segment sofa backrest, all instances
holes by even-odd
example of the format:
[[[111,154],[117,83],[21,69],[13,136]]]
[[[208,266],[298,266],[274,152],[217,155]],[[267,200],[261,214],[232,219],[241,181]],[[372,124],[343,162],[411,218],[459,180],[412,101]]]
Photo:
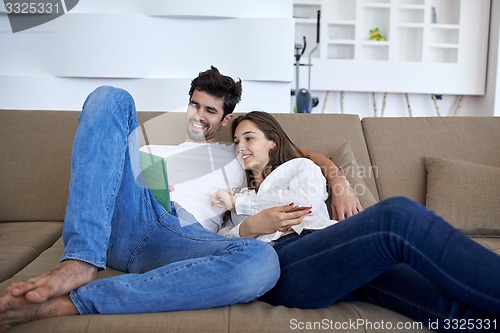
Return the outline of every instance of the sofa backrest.
[[[362,123],[363,129],[372,164],[378,173],[377,184],[380,199],[384,199],[392,196],[403,195],[425,204],[426,198],[426,170],[423,158],[429,156],[464,161],[496,167],[500,167],[500,117],[425,117],[421,118],[363,118]]]
[[[0,110],[0,153],[2,157],[0,161],[0,221],[63,221],[68,193],[71,153],[72,145],[78,122],[80,112],[49,111]],[[367,169],[371,166],[359,117],[355,115],[312,114],[274,114],[295,143],[301,148],[321,152],[330,158],[344,143],[349,142],[359,165]],[[138,112],[139,120],[145,135],[142,143],[159,144],[177,144],[183,142],[185,135],[186,113]],[[371,192],[376,195],[377,191],[374,179],[369,177],[364,180]],[[232,141],[227,129],[223,136],[223,140]]]
[[[289,114],[277,113],[273,115],[278,121],[294,143],[300,148],[322,153],[329,158],[345,143],[349,143],[360,169],[359,177],[363,179],[371,193],[378,199],[377,191],[371,168],[370,160],[363,133],[360,120],[357,115],[324,114]],[[166,113],[162,114],[149,112],[139,112],[140,120],[145,121],[142,127],[144,139],[141,143],[158,144],[181,143],[185,138],[186,113]],[[225,128],[220,141],[231,142],[230,128]],[[236,118],[241,113],[235,113]]]
[[[0,131],[1,135],[0,146],[0,221],[63,221],[68,191],[69,181],[71,148],[80,112],[39,111],[1,110],[0,115]]]

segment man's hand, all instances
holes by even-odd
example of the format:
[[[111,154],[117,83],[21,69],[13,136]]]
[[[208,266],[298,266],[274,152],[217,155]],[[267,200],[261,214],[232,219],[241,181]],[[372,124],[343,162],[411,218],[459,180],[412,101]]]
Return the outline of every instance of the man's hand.
[[[338,221],[341,221],[363,210],[363,209],[354,191],[345,177],[335,163],[322,154],[317,152],[301,150],[303,154],[308,157],[317,165],[321,168],[322,172],[326,179],[332,190],[332,199],[331,203],[332,213],[332,218]]]
[[[335,179],[334,183],[330,184],[332,191],[331,205],[332,213],[332,218],[338,221],[341,221],[362,211],[363,209],[354,191],[347,180],[343,176]]]

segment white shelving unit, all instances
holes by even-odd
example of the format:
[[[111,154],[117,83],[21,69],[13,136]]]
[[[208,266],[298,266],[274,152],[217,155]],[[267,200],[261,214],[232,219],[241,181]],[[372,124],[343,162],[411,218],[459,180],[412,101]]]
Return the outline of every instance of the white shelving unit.
[[[490,0],[294,0],[294,13],[296,20],[296,42],[301,42],[303,36],[307,37],[309,51],[316,40],[316,12],[321,9],[321,39],[319,51],[312,56],[312,71],[311,90],[328,90],[454,94],[481,95],[485,93],[486,69]],[[369,31],[377,27],[385,41],[370,41]],[[301,78],[307,77],[307,68],[301,68]],[[304,57],[308,54],[307,48]]]

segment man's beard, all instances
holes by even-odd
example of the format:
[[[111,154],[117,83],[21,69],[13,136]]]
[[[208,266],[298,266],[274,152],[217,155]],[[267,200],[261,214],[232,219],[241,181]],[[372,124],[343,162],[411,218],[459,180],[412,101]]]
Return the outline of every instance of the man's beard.
[[[195,121],[191,119],[190,119],[188,123],[187,130],[187,134],[190,139],[195,142],[205,142],[215,137],[220,130],[221,125],[217,126],[210,127],[210,125],[200,121]],[[192,124],[193,121],[197,123],[201,123],[203,125],[203,129],[198,131],[193,131],[190,126],[194,126]]]

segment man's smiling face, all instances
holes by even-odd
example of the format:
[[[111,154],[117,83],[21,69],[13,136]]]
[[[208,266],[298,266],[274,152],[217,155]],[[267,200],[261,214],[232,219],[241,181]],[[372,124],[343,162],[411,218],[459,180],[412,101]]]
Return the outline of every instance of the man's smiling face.
[[[231,123],[233,115],[229,113],[223,120],[223,99],[214,96],[199,90],[194,90],[189,103],[187,113],[187,141],[196,142],[205,142],[210,143],[219,141],[220,133],[221,129]]]

